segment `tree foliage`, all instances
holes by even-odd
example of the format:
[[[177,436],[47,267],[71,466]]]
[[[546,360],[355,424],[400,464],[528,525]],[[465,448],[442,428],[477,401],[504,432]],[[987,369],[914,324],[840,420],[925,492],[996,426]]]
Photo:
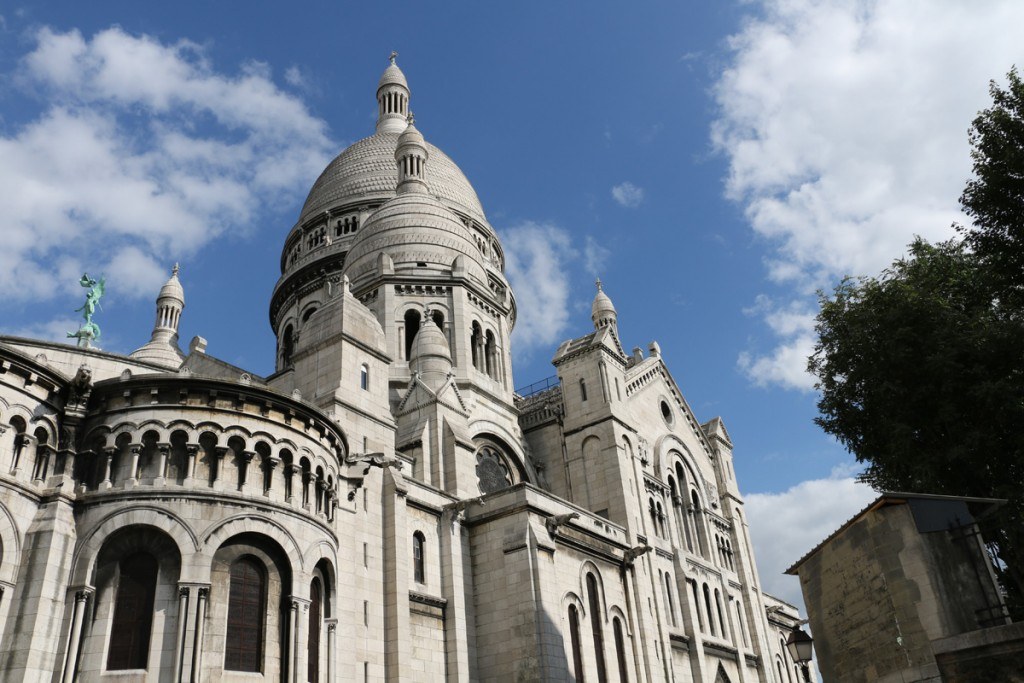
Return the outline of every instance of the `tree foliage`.
[[[974,175],[968,182],[960,200],[963,210],[972,220],[973,224],[960,229],[968,244],[978,256],[995,290],[1008,305],[1018,308],[1024,305],[1024,84],[1014,68],[1007,75],[1008,86],[1004,90],[994,81],[990,83],[991,107],[980,112],[973,122],[969,134]]]
[[[1007,91],[992,83],[993,106],[979,113],[970,132],[975,174],[960,199],[974,225],[960,229],[964,239],[935,244],[916,239],[906,255],[877,277],[847,278],[829,295],[821,294],[817,326],[818,341],[808,364],[820,390],[818,425],[841,442],[867,467],[861,477],[876,489],[1004,498],[1010,502],[983,525],[983,533],[1007,567],[999,569],[1016,615],[1024,614],[1024,403],[1024,87],[1015,70],[1010,72]]]

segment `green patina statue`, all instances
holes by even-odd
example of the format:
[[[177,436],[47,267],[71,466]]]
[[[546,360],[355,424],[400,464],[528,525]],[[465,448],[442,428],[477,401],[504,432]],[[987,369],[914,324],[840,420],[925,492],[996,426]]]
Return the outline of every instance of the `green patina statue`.
[[[90,348],[92,343],[100,338],[100,328],[91,318],[99,306],[99,302],[105,292],[105,277],[101,276],[98,281],[89,277],[85,272],[80,281],[80,285],[88,289],[85,303],[77,311],[83,312],[84,323],[78,331],[66,333],[69,338],[76,338],[78,347]]]

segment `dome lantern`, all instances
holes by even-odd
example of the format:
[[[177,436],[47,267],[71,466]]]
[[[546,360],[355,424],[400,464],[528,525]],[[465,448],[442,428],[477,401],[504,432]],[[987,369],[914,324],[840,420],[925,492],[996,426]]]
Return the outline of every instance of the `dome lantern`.
[[[398,165],[398,181],[396,190],[397,194],[418,193],[427,193],[426,172],[426,163],[429,155],[424,138],[414,125],[414,117],[410,111],[405,130],[399,137],[395,152],[395,160]]]
[[[176,262],[170,277],[161,288],[156,300],[156,317],[150,341],[132,353],[131,357],[173,367],[180,366],[182,359],[182,355],[177,345],[180,317],[185,305],[184,290],[178,278],[179,266]]]
[[[378,117],[376,127],[377,132],[400,132],[405,129],[409,106],[410,91],[404,75],[396,63],[398,53],[393,51],[390,56],[390,63],[382,75],[378,85],[377,95],[378,107]]]

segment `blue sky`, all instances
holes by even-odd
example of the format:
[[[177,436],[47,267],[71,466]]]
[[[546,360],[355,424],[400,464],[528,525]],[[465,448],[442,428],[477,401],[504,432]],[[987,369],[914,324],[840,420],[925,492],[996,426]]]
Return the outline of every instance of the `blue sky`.
[[[594,276],[600,276],[618,309],[622,339],[629,348],[657,341],[699,420],[722,414],[736,445],[736,469],[748,502],[765,587],[796,601],[799,587],[776,576],[872,495],[853,483],[853,459],[813,425],[815,395],[802,366],[811,347],[816,288],[830,289],[844,274],[877,274],[915,235],[946,238],[959,215],[956,200],[970,172],[966,132],[974,112],[987,105],[987,83],[1022,61],[1019,35],[1006,27],[1024,25],[1024,6],[1011,2],[749,0],[745,2],[377,3],[0,3],[0,332],[57,339],[74,327],[81,271],[106,272],[110,285],[99,317],[105,350],[129,352],[148,340],[156,291],[177,259],[188,298],[181,341],[202,334],[213,354],[264,375],[272,370],[274,346],[266,314],[284,239],[314,178],[334,154],[373,131],[376,83],[392,49],[409,80],[418,128],[462,167],[504,241],[521,315],[513,340],[516,384],[525,385],[553,374],[549,361],[559,341],[588,330]]]

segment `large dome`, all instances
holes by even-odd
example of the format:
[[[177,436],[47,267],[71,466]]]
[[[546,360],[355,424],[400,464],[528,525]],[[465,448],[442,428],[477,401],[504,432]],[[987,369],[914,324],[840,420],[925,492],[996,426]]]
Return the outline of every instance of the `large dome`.
[[[300,225],[311,217],[339,205],[370,199],[386,200],[394,196],[398,179],[398,171],[394,156],[400,133],[390,132],[379,132],[353,144],[334,159],[315,182],[305,202],[299,220]],[[428,191],[449,206],[482,222],[486,221],[482,207],[474,190],[463,173],[449,157],[430,143],[426,143],[429,154],[430,171],[427,178]]]

